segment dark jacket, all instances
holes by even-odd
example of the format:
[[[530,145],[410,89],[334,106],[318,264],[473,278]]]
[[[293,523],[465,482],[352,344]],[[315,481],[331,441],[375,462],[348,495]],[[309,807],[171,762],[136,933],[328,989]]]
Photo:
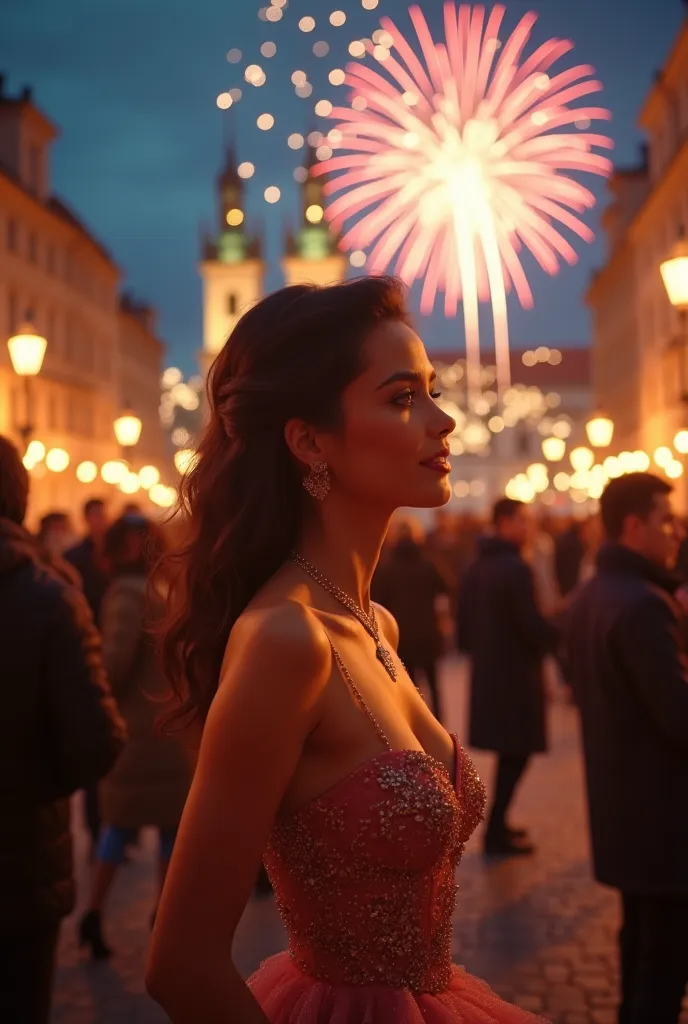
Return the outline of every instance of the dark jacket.
[[[399,651],[401,659],[410,666],[422,667],[425,662],[432,663],[441,655],[443,644],[435,602],[439,595],[448,595],[449,589],[447,582],[422,547],[412,542],[397,545],[388,553],[378,567],[373,579],[372,596],[393,614],[399,626]]]
[[[580,524],[574,524],[555,539],[555,571],[560,592],[563,598],[572,592],[578,584],[580,577],[581,567],[585,553],[585,546],[580,534]]]
[[[87,536],[82,542],[67,551],[64,557],[78,572],[82,582],[83,590],[92,612],[95,621],[100,626],[100,613],[102,601],[109,581],[109,576],[99,563],[96,554],[94,542]]]
[[[514,755],[525,755],[544,751],[547,746],[544,684],[542,673],[543,656],[556,645],[557,632],[540,613],[536,603],[531,572],[516,546],[498,537],[487,537],[480,540],[477,559],[467,571],[461,589],[457,619],[458,648],[471,658],[470,743],[472,747]]]
[[[676,580],[641,556],[618,544],[603,547],[597,558],[598,571],[574,599],[567,618],[566,637],[570,678],[581,714],[593,856],[598,881],[631,893],[688,893],[688,675],[678,627],[678,611],[671,596]]]
[[[42,563],[35,541],[20,526],[0,518],[0,633],[3,737],[0,746],[0,877],[6,882],[0,908],[0,932],[49,926],[71,911],[74,901],[69,810],[69,796],[76,790],[99,779],[111,768],[123,744],[124,728],[107,684],[100,654],[100,641],[84,596]]]

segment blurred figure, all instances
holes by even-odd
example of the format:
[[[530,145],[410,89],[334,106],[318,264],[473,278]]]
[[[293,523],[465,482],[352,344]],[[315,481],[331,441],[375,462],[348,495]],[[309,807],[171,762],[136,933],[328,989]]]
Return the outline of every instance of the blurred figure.
[[[538,609],[531,571],[520,553],[531,531],[528,508],[520,502],[505,498],[496,503],[493,513],[494,535],[481,539],[477,559],[466,574],[460,596],[457,629],[459,649],[471,659],[470,744],[475,748],[494,751],[499,755],[494,795],[485,837],[485,852],[490,855],[519,855],[533,853],[533,848],[523,831],[509,826],[507,819],[510,804],[532,754],[546,751],[545,694],[543,676],[543,658],[556,647],[558,633]]]
[[[110,577],[109,569],[104,552],[104,540],[109,524],[105,503],[102,499],[92,498],[83,505],[83,516],[86,529],[86,533],[82,541],[66,550],[65,557],[79,573],[82,580],[84,592],[93,613],[95,621],[99,624],[101,603]]]
[[[97,848],[89,905],[79,927],[80,944],[89,946],[94,959],[106,959],[112,952],[103,939],[100,914],[118,869],[124,861],[126,846],[135,841],[139,829],[150,825],[159,828],[159,888],[163,885],[191,778],[191,759],[178,740],[162,736],[156,728],[156,719],[166,708],[167,688],[158,665],[150,630],[163,611],[163,596],[148,586],[150,565],[160,556],[162,544],[157,526],[138,515],[121,516],[109,529],[105,538],[105,553],[114,574],[102,601],[101,626],[105,667],[130,736],[114,769],[102,783],[100,792],[103,826]]]
[[[555,564],[555,542],[551,533],[547,528],[546,520],[536,524],[527,541],[524,550],[524,557],[530,566],[532,571],[538,605],[543,615],[548,618],[552,618],[559,612],[562,602],[562,597],[559,587]]]
[[[562,597],[566,598],[576,587],[580,581],[581,567],[586,553],[585,530],[585,523],[580,520],[573,520],[568,528],[556,538],[554,558],[557,582]]]
[[[433,562],[448,586],[453,604],[457,596],[461,570],[461,554],[458,527],[456,517],[445,509],[434,510],[433,529],[429,532],[425,543],[426,553]]]
[[[96,625],[100,627],[100,612],[102,600],[109,580],[109,570],[104,553],[104,540],[108,525],[108,520],[105,503],[102,499],[92,498],[83,505],[83,516],[86,528],[86,535],[80,543],[68,549],[65,554],[65,558],[79,573],[86,598],[90,606]],[[95,783],[84,791],[84,817],[94,847],[100,832],[101,822],[98,801],[98,784]]]
[[[678,626],[679,610],[673,598],[678,579],[669,571],[675,560],[681,535],[670,505],[671,485],[650,473],[635,473],[611,481],[601,498],[601,514],[607,540],[597,558],[597,572],[575,597],[568,617],[566,633],[569,669],[581,716],[594,867],[597,881],[620,890],[623,918],[620,940],[622,997],[619,1024],[677,1024],[688,975],[688,675]]]
[[[447,616],[449,586],[423,548],[424,538],[423,530],[416,519],[404,519],[394,526],[386,556],[379,564],[372,582],[372,596],[393,614],[399,626],[399,655],[412,680],[418,685],[421,672],[430,690],[432,710],[438,720],[442,722],[442,711],[437,678],[437,662],[443,651],[443,637],[441,627],[441,615]]]
[[[74,906],[69,796],[110,770],[123,744],[124,728],[108,687],[101,659],[100,642],[83,595],[46,565],[36,540],[23,527],[29,488],[29,477],[13,444],[0,436],[0,645],[2,649],[3,739],[0,749],[0,873],[6,881],[0,912],[0,1020],[12,1024],[47,1024],[55,954],[61,920]]]
[[[61,559],[74,540],[74,533],[69,515],[64,512],[57,511],[46,514],[41,518],[37,537],[39,545],[49,558]]]

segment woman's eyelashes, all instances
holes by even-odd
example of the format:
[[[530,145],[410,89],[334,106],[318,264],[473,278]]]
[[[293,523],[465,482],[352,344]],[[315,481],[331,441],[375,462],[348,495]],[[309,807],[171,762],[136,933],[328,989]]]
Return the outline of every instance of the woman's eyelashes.
[[[393,404],[409,407],[413,405],[417,392],[409,387],[394,397],[392,400]],[[430,392],[428,396],[434,400],[438,400],[441,396],[441,392]]]

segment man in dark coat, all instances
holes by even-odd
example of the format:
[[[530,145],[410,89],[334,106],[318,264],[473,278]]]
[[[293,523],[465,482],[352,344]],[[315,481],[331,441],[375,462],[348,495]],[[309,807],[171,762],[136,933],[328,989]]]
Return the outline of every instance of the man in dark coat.
[[[100,615],[102,601],[111,576],[104,553],[104,540],[109,524],[105,503],[100,498],[91,498],[84,503],[83,514],[87,534],[81,542],[67,551],[64,557],[78,573],[81,579],[83,591],[91,609],[96,626],[100,628]],[[84,789],[84,810],[87,827],[91,836],[93,847],[97,843],[101,827],[101,819],[99,801],[99,787],[97,782]]]
[[[676,1024],[688,978],[688,674],[678,627],[678,607],[672,595],[677,585],[669,571],[678,551],[679,530],[670,505],[670,484],[650,474],[636,473],[611,481],[600,501],[607,542],[598,554],[596,574],[574,599],[567,621],[566,636],[570,676],[581,714],[593,858],[597,881],[620,890],[624,923],[620,936],[622,995],[619,1024]]]
[[[108,687],[100,655],[100,643],[87,603],[79,590],[53,571],[43,559],[36,541],[23,527],[28,495],[28,476],[13,445],[0,436],[0,631],[3,739],[0,748],[0,876],[6,882],[0,907],[0,1021],[16,1024],[47,1024],[53,970],[60,920],[74,908],[69,803],[71,793],[108,773],[124,743],[124,727]]]
[[[534,852],[523,832],[508,827],[507,814],[517,786],[533,754],[545,751],[547,746],[543,662],[544,655],[556,645],[557,632],[538,611],[531,572],[520,553],[528,537],[530,524],[527,508],[520,502],[505,498],[496,503],[493,513],[494,535],[480,540],[477,559],[467,571],[461,590],[457,623],[458,646],[471,660],[470,744],[475,748],[494,751],[499,754],[494,797],[485,837],[485,853],[500,855],[516,855]]]

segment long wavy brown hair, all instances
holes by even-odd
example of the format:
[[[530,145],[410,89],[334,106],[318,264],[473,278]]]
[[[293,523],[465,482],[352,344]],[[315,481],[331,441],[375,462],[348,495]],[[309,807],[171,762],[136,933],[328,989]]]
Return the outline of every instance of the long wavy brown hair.
[[[217,689],[222,661],[230,630],[253,597],[285,561],[298,538],[305,499],[302,483],[303,471],[289,452],[285,439],[285,424],[294,417],[326,430],[339,426],[342,392],[364,370],[363,343],[373,328],[383,321],[408,321],[403,285],[391,277],[369,277],[330,287],[299,285],[276,291],[249,310],[239,321],[211,369],[208,382],[209,421],[198,446],[196,463],[181,481],[179,507],[184,523],[183,540],[165,556],[161,569],[169,587],[168,613],[162,629],[162,657],[165,674],[179,700],[174,717],[178,724],[203,723]]]

